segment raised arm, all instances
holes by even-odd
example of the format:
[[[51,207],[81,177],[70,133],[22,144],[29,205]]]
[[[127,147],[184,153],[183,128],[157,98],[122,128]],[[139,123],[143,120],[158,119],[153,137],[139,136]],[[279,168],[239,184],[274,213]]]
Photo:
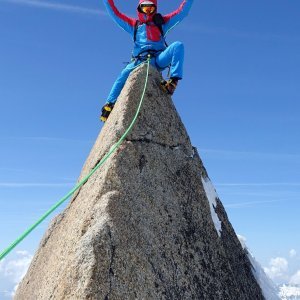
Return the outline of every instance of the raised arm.
[[[171,13],[164,16],[163,17],[165,22],[164,27],[165,36],[172,28],[173,28],[183,20],[188,14],[192,6],[194,0],[184,0],[181,4],[178,9]]]
[[[134,31],[135,24],[136,20],[127,16],[119,11],[115,5],[114,2],[114,0],[103,0],[104,2],[104,4],[109,14],[114,21],[124,30],[133,35]]]

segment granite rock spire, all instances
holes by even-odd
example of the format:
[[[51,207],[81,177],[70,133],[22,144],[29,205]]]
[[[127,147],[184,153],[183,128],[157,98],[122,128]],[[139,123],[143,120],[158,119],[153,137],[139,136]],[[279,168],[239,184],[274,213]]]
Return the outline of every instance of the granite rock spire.
[[[121,146],[74,196],[65,210],[52,221],[44,237],[25,277],[19,286],[15,299],[33,300],[38,299],[95,299],[99,300],[122,299],[222,299],[243,300],[264,299],[262,292],[252,272],[252,266],[239,241],[229,221],[223,206],[216,193],[196,149],[192,146],[189,137],[170,97],[164,94],[160,88],[160,74],[151,67],[145,100],[136,124]],[[145,66],[141,66],[131,74],[108,120],[105,124],[83,168],[80,178],[84,177],[116,142],[125,131],[134,116],[143,89],[146,72]]]

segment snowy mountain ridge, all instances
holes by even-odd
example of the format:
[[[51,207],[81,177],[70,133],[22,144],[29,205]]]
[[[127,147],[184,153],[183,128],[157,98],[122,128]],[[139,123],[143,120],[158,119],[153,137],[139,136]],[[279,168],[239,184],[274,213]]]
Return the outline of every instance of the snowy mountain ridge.
[[[237,235],[244,250],[245,250],[253,268],[253,273],[263,292],[264,297],[268,300],[300,300],[300,285],[293,285],[289,284],[277,285],[269,278],[262,267],[249,250],[246,245],[246,240],[242,235]]]
[[[279,295],[281,300],[300,300],[300,285],[283,285],[279,286]]]
[[[282,299],[279,297],[279,293],[278,289],[271,279],[270,279],[264,271],[262,267],[248,249],[246,245],[246,240],[243,236],[239,235],[238,236],[239,240],[251,263],[253,268],[252,270],[253,274],[260,286],[263,292],[263,294],[266,300],[277,300]]]

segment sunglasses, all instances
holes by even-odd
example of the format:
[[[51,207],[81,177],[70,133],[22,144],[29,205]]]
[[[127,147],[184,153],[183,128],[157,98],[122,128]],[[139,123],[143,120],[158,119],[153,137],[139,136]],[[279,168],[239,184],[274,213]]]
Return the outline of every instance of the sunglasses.
[[[156,8],[156,6],[152,4],[141,4],[140,7],[142,12],[147,13],[151,13],[155,12]]]

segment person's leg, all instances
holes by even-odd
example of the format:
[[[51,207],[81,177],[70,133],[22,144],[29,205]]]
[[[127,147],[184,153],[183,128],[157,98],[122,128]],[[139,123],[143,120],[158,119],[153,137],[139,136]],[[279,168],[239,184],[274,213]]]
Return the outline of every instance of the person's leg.
[[[177,41],[168,46],[167,48],[156,57],[156,63],[158,68],[163,69],[167,68],[170,64],[171,69],[170,70],[170,78],[175,78],[179,80],[183,78],[183,74],[184,52],[184,47],[183,43]]]
[[[106,122],[110,114],[114,107],[115,103],[123,88],[132,70],[135,68],[136,64],[135,62],[128,64],[123,70],[115,82],[107,99],[105,104],[102,108],[102,110],[100,118],[101,121]]]
[[[115,104],[115,103],[123,88],[131,72],[134,68],[135,66],[135,62],[128,64],[123,70],[113,85],[109,95],[106,102],[108,103]]]

